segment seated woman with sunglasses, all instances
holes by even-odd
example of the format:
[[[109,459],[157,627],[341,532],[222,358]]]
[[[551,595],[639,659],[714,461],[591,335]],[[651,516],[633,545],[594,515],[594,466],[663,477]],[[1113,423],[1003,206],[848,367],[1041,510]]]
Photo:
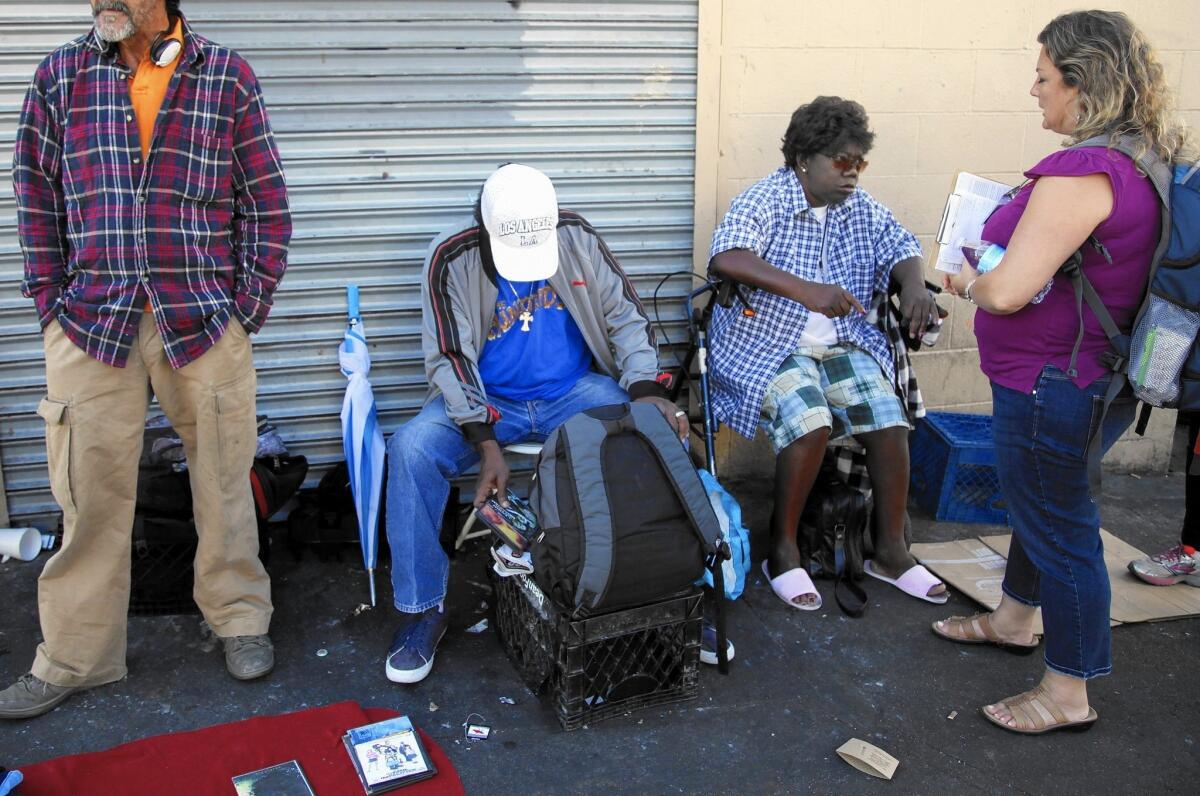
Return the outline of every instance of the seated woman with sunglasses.
[[[763,567],[774,592],[793,609],[816,610],[822,602],[800,560],[796,537],[800,516],[820,468],[828,441],[852,435],[865,449],[873,492],[876,556],[866,570],[917,598],[941,604],[947,600],[945,586],[909,555],[904,538],[909,471],[907,414],[893,386],[894,368],[887,338],[865,313],[876,295],[898,284],[903,322],[911,337],[919,337],[937,316],[936,304],[925,285],[919,243],[883,205],[857,186],[873,138],[863,106],[837,97],[819,97],[795,110],[782,143],[785,165],[738,196],[714,234],[710,255],[710,272],[756,288],[750,299],[755,313],[717,307],[710,326],[711,402],[716,418],[750,439],[761,424],[777,453],[771,548]]]

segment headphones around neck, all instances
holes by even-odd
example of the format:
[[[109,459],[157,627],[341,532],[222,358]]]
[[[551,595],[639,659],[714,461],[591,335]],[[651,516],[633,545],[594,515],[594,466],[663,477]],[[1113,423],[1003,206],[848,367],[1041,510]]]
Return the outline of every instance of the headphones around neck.
[[[163,68],[172,64],[178,57],[182,49],[182,43],[178,40],[169,38],[177,23],[177,17],[168,14],[168,25],[166,29],[156,35],[149,48],[149,57],[158,67]]]

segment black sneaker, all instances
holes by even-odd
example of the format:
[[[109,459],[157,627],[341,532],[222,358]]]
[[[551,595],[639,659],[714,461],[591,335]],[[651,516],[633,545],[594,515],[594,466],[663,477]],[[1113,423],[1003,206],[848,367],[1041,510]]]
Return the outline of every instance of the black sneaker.
[[[702,620],[702,627],[700,653],[700,661],[705,664],[718,665],[717,638],[716,625],[705,616]],[[726,640],[727,660],[734,660],[735,650],[732,642],[727,636]]]
[[[435,606],[423,612],[404,624],[397,630],[387,657],[385,669],[387,678],[392,682],[411,684],[419,682],[427,676],[432,668],[437,646],[447,629],[447,615]]]

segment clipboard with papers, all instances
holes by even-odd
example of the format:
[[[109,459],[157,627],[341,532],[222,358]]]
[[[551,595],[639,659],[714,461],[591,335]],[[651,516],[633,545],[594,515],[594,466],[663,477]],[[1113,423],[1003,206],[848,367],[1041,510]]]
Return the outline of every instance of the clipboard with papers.
[[[940,248],[934,270],[953,274],[960,272],[964,257],[960,247],[967,241],[979,240],[985,222],[995,208],[1002,202],[1012,189],[1009,185],[962,171],[957,177],[953,191],[948,196],[936,238]]]

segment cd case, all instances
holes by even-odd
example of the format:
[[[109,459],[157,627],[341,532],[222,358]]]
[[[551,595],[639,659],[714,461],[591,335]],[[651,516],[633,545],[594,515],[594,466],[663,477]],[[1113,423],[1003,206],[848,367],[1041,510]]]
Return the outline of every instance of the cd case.
[[[533,544],[540,540],[542,534],[536,515],[527,502],[507,491],[508,508],[501,506],[495,496],[491,497],[481,506],[475,509],[476,517],[489,528],[499,540],[509,545],[518,556],[523,553]]]
[[[255,771],[238,775],[232,778],[236,793],[240,796],[260,796],[265,793],[274,796],[316,796],[296,759]]]
[[[343,739],[366,794],[377,794],[433,777],[437,772],[408,716],[402,716],[349,730]]]

